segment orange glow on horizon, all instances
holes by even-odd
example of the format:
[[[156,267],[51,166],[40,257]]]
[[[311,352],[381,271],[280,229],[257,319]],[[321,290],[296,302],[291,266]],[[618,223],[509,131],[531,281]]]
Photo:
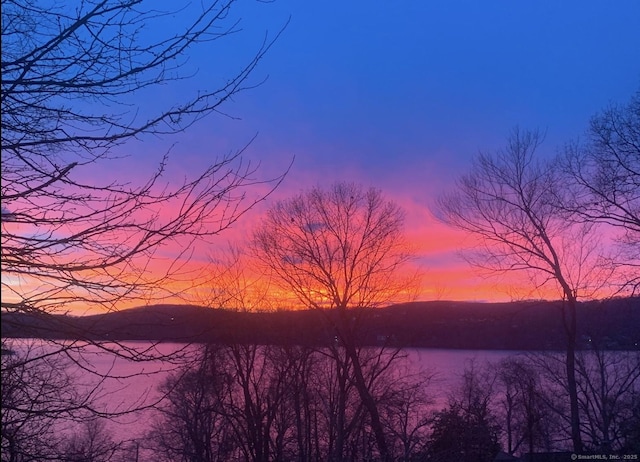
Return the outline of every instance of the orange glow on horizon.
[[[415,301],[445,300],[458,301],[501,302],[526,298],[542,298],[557,299],[558,295],[548,290],[545,298],[531,292],[524,281],[517,283],[483,278],[456,255],[463,236],[437,223],[425,223],[422,227],[409,233],[410,244],[416,251],[416,261],[408,267],[408,271],[417,271],[423,274],[421,286],[415,292]],[[151,292],[147,298],[123,299],[115,305],[114,310],[154,304],[193,304],[209,306],[217,306],[210,295],[215,289],[215,283],[207,279],[208,258],[214,249],[206,245],[201,245],[194,251],[192,260],[180,263],[180,271],[162,283],[161,292]],[[272,286],[260,287],[258,282],[248,280],[244,282],[252,288],[242,296],[249,310],[289,308],[298,308],[295,297]],[[150,279],[163,273],[167,267],[175,263],[172,258],[184,249],[167,247],[161,250],[160,255],[148,269]],[[244,226],[235,226],[223,233],[219,240],[226,238],[230,240],[235,236],[243,241],[247,237],[249,213],[243,221]],[[82,315],[104,312],[104,308],[95,307],[89,308],[82,303],[65,307],[73,314]],[[24,280],[17,289],[21,291],[33,290],[34,286]],[[17,299],[14,295],[2,293],[3,300]],[[241,309],[238,305],[228,308]]]
[[[415,301],[442,300],[461,301],[500,302],[523,299],[558,299],[560,293],[551,285],[543,290],[533,290],[531,282],[516,273],[503,278],[484,278],[459,257],[459,250],[466,245],[467,235],[437,222],[423,202],[415,200],[415,192],[385,194],[406,210],[406,237],[416,259],[407,267],[407,271],[423,273],[421,285],[415,292]],[[220,286],[229,287],[237,282],[230,280],[212,281],[209,258],[231,242],[239,243],[240,249],[244,246],[255,224],[273,201],[279,198],[289,197],[290,188],[277,191],[265,201],[250,210],[228,228],[207,242],[192,244],[185,248],[183,242],[175,242],[157,249],[154,258],[147,268],[149,281],[159,276],[162,283],[159,291],[151,291],[147,297],[118,300],[113,309],[124,309],[142,305],[163,303],[174,304],[199,304],[216,307],[215,295],[220,296]],[[275,288],[272,284],[259,282],[252,272],[257,268],[247,268],[244,276],[246,280],[235,288],[236,293],[245,292],[242,296],[237,295],[232,307],[239,310],[242,303],[249,309],[295,308],[297,304],[292,294]],[[27,293],[38,288],[25,279],[18,281],[7,281],[3,274],[3,281],[18,292]],[[66,306],[75,314],[92,314],[103,310],[79,304]],[[163,216],[175,215],[178,204],[169,204],[163,210]],[[166,279],[161,278],[165,271],[172,266],[178,269],[177,273]],[[9,301],[19,301],[18,297],[3,290],[2,299]],[[263,184],[251,192],[257,197],[261,193],[266,193],[268,186]],[[174,260],[190,256],[190,260]]]

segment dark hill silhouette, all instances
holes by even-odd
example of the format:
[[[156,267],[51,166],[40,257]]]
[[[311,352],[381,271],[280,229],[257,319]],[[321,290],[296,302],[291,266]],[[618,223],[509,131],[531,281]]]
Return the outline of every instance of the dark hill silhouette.
[[[2,313],[2,337],[37,337],[112,340],[146,340],[192,342],[299,344],[322,345],[335,340],[326,318],[332,312],[313,310],[262,312],[240,312],[189,305],[153,305],[97,315],[79,317],[66,315],[52,316]],[[531,301],[504,303],[485,303],[433,301],[399,304],[383,308],[358,310],[353,315],[359,319],[360,344],[367,345],[390,343],[410,347],[483,349],[560,349],[564,347],[560,310],[561,302]],[[640,297],[580,303],[578,325],[580,348],[586,348],[593,343],[608,349],[640,349]]]

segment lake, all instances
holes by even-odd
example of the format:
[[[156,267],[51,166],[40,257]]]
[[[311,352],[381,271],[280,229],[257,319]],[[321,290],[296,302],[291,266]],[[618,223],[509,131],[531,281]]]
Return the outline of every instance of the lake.
[[[177,369],[179,363],[174,364],[158,361],[140,363],[115,357],[89,346],[83,357],[86,362],[85,367],[90,367],[99,374],[109,374],[112,378],[105,379],[101,385],[102,389],[100,402],[105,412],[123,412],[131,408],[151,404],[160,397],[157,387],[168,374]],[[483,350],[416,349],[404,349],[406,356],[404,366],[408,372],[424,371],[434,376],[428,385],[436,409],[445,405],[449,393],[456,387],[465,368],[472,361],[482,364],[486,362],[495,362],[522,353],[517,351]],[[142,438],[147,428],[145,422],[150,411],[140,411],[116,418],[110,425],[116,438]],[[184,352],[184,360],[193,359],[194,346],[175,343],[163,343],[152,346],[156,353],[166,354],[178,351]],[[126,346],[147,352],[152,344],[145,342],[124,342]],[[92,386],[97,382],[95,378],[86,382],[84,386]]]
[[[138,410],[158,402],[161,397],[158,387],[171,372],[197,358],[198,345],[177,343],[123,342],[124,354],[142,357],[180,354],[171,361],[138,361],[127,359],[94,345],[83,345],[81,354],[73,350],[71,356],[76,361],[67,366],[67,370],[74,376],[76,385],[81,389],[93,391],[95,405],[98,410],[110,414],[118,413],[122,414],[109,420],[106,426],[115,441],[142,441],[149,429],[154,411],[150,408]],[[424,384],[432,404],[424,411],[443,408],[447,403],[448,395],[455,390],[466,367],[474,360],[480,367],[487,362],[495,362],[522,353],[517,351],[481,350],[418,349],[402,349],[405,356],[397,363],[396,374],[411,374],[422,372],[431,378]],[[53,346],[39,340],[28,340],[21,345],[12,346],[17,351],[25,351],[29,348],[36,350],[50,351]],[[106,343],[107,348],[115,346]]]

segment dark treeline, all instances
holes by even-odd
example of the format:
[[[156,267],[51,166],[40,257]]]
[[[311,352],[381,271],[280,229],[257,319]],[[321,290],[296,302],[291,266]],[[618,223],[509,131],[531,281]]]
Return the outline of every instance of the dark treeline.
[[[325,322],[325,314],[314,310],[259,312],[234,311],[183,305],[157,305],[92,316],[76,317],[2,313],[2,337],[49,337],[74,339],[175,341],[227,343],[231,342],[320,346],[334,341],[334,335]],[[361,345],[376,346],[391,344],[395,346],[438,348],[538,350],[560,349],[564,348],[561,320],[558,314],[561,302],[532,301],[503,303],[480,303],[439,301],[406,303],[368,311],[367,316],[359,316],[363,321],[358,340]],[[583,349],[589,349],[595,340],[601,348],[634,350],[640,347],[640,299],[633,297],[601,301],[580,303],[578,319],[578,346]]]

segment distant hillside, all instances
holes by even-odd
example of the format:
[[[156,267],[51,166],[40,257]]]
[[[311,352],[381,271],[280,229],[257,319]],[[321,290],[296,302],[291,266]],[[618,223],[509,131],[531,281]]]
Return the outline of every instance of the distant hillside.
[[[302,344],[323,345],[334,340],[334,335],[327,321],[332,312],[315,310],[266,312],[238,312],[187,305],[155,305],[92,316],[50,316],[2,313],[1,324],[2,337],[33,337],[122,340],[149,340],[191,342]],[[483,349],[563,349],[563,335],[559,302],[532,301],[505,303],[481,303],[436,301],[407,303],[376,309],[360,310],[354,318],[360,325],[360,343],[364,345],[376,345],[387,342],[408,347]],[[640,349],[640,297],[596,302],[582,303],[579,308],[578,326],[580,347],[585,348],[593,341],[609,349]]]

